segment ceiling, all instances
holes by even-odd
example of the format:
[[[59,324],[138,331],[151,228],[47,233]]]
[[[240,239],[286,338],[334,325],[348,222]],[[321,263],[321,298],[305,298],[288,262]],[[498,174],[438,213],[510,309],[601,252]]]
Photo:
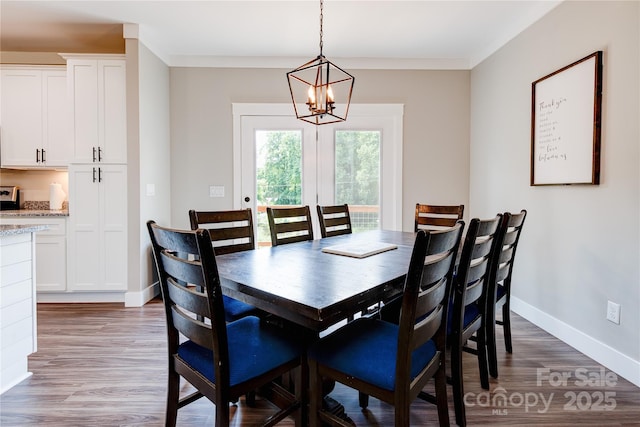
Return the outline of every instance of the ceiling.
[[[318,55],[320,34],[320,4],[318,0],[138,1],[55,1],[1,0],[0,5],[0,49],[4,52],[72,52],[111,53],[124,51],[123,35],[137,38],[170,66],[295,67]],[[470,69],[559,4],[561,0],[440,1],[422,0],[325,0],[323,17],[323,53],[331,60],[349,68]]]

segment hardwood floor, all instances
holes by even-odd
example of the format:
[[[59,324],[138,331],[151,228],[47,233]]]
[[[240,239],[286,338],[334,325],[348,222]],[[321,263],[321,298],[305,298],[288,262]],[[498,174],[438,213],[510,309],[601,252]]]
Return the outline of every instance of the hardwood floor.
[[[125,308],[120,304],[38,304],[38,351],[29,358],[29,367],[33,375],[0,397],[0,425],[4,427],[23,426],[162,426],[164,421],[166,378],[165,370],[166,358],[164,312],[160,301],[155,300],[141,308]],[[513,356],[504,352],[501,328],[498,328],[500,378],[491,381],[491,393],[483,391],[479,384],[477,363],[474,355],[464,354],[465,390],[467,398],[467,420],[469,425],[514,426],[554,425],[640,426],[640,389],[521,318],[513,314]],[[366,412],[359,409],[357,392],[338,385],[331,396],[345,405],[347,413],[358,426],[388,427],[393,424],[393,408],[372,398]],[[208,400],[203,399],[178,411],[178,426],[213,426],[215,408]],[[232,410],[232,426],[250,426],[267,416],[273,409],[268,402],[258,400],[256,408],[248,408],[242,399]],[[436,407],[417,399],[412,406],[412,426],[437,425]],[[449,397],[451,424],[455,425],[452,401]],[[280,425],[292,427],[293,421],[288,419]]]

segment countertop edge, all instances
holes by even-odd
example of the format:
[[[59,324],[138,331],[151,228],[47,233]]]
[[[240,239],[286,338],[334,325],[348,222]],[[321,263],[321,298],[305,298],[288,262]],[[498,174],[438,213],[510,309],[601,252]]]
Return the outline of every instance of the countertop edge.
[[[29,225],[0,225],[0,237],[10,236],[22,234],[27,233],[31,233],[40,231],[48,229],[50,227],[47,225],[31,224]]]
[[[41,210],[21,209],[19,210],[10,210],[0,211],[0,218],[11,218],[34,217],[68,217],[70,212],[66,209],[62,210]]]

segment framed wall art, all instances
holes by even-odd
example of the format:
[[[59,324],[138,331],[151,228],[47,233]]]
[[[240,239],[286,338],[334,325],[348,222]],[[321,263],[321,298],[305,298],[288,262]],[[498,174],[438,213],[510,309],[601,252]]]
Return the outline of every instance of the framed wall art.
[[[599,184],[600,174],[600,145],[602,86],[602,51],[598,51],[590,55],[537,80],[532,83],[531,136],[531,186],[541,185]]]

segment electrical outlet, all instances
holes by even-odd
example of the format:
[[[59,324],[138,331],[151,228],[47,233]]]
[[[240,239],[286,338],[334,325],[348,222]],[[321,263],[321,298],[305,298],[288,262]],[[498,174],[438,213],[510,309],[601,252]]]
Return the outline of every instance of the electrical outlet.
[[[616,324],[620,324],[620,304],[615,303],[611,301],[608,301],[607,310],[607,320],[608,320]]]

